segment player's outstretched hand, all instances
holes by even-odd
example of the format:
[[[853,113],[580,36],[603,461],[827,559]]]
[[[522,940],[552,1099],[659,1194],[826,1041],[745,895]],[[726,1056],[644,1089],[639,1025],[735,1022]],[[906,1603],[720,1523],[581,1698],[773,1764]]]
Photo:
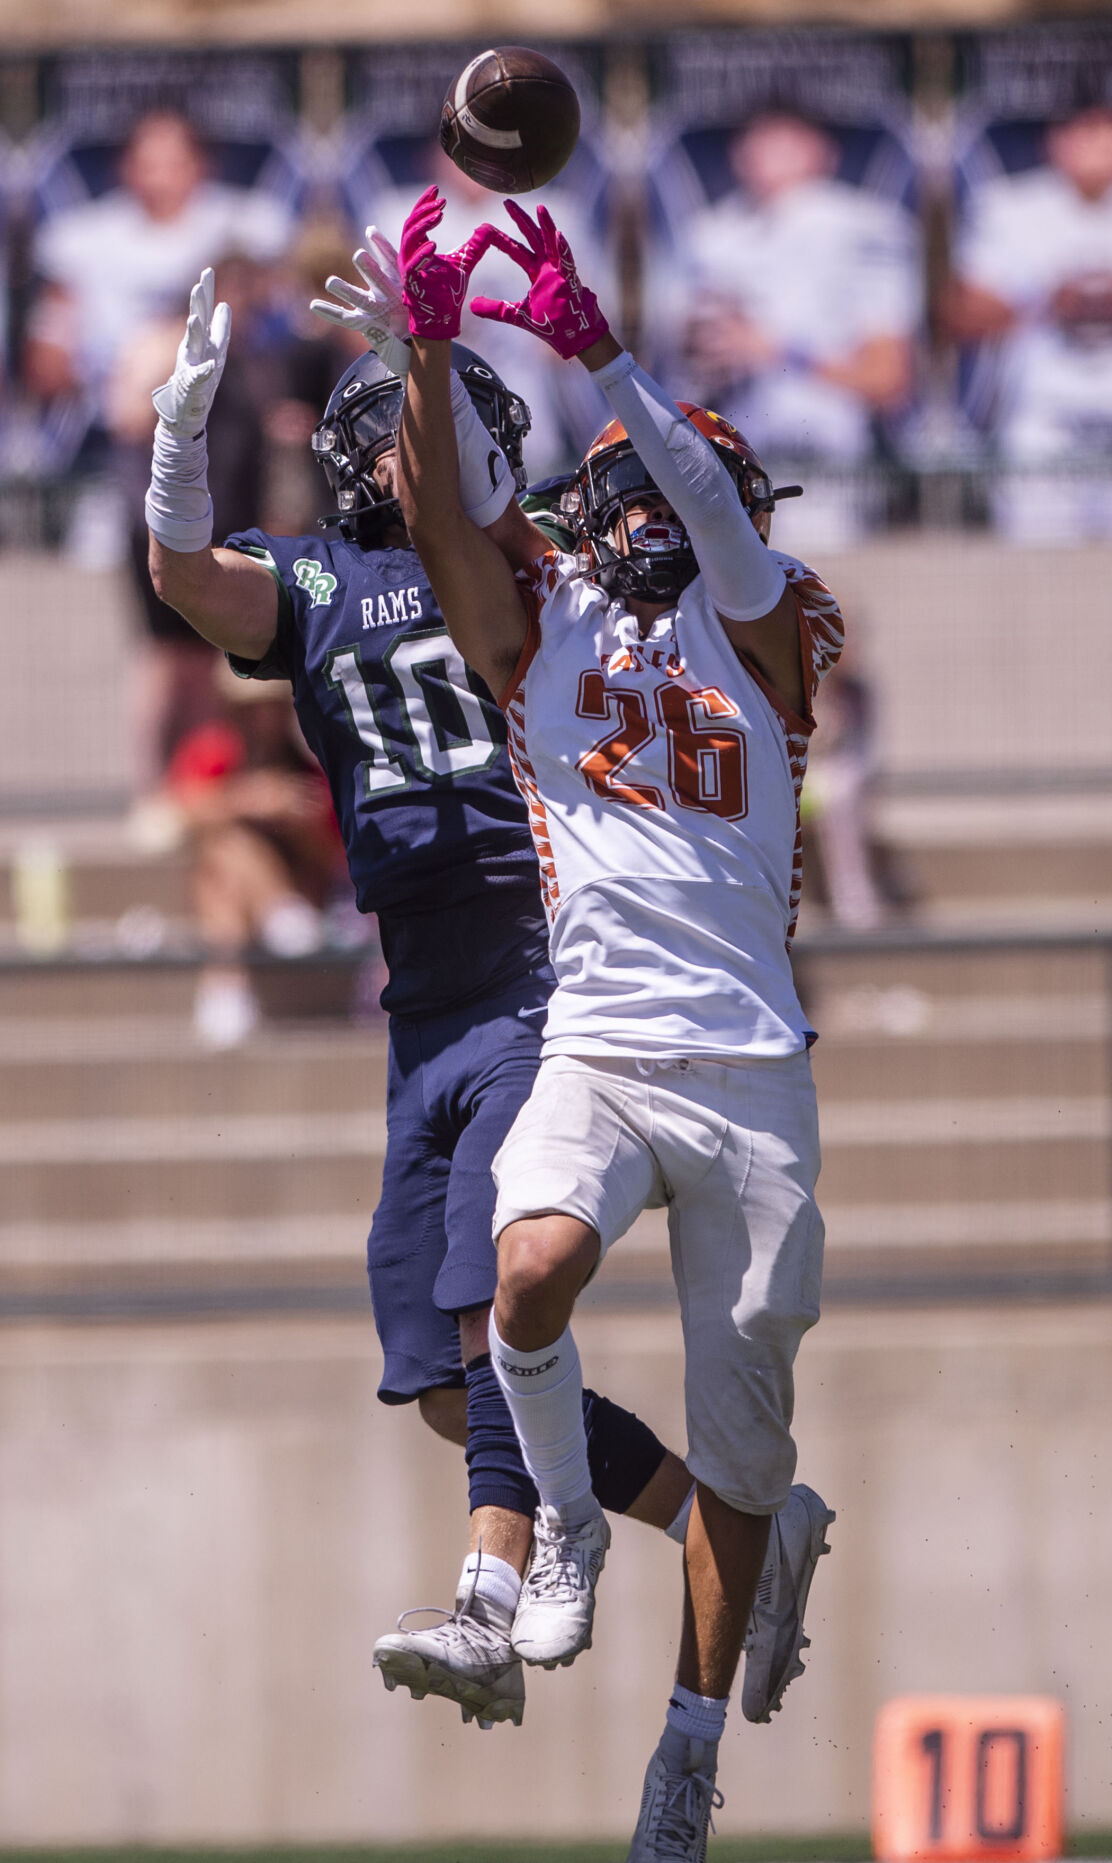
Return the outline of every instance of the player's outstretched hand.
[[[399,251],[402,297],[408,313],[408,330],[412,336],[437,340],[455,338],[459,333],[461,312],[471,272],[492,241],[493,228],[481,225],[455,253],[439,254],[431,236],[443,217],[446,204],[434,184],[424,191],[403,226]]]
[[[192,288],[186,329],[178,350],[174,371],[168,381],[154,391],[152,398],[160,420],[179,438],[192,438],[203,431],[224,369],[231,332],[231,312],[227,303],[216,304],[213,268],[205,268],[198,283]]]
[[[310,300],[310,310],[325,321],[362,336],[389,369],[401,377],[408,369],[409,315],[403,300],[398,252],[374,224],[365,228],[366,245],[353,253],[353,265],[364,281],[365,289],[335,275],[328,276],[325,287],[333,297]]]
[[[489,243],[521,265],[529,280],[529,291],[517,304],[483,297],[472,298],[470,308],[478,316],[506,323],[538,335],[565,360],[572,359],[606,335],[609,327],[593,293],[580,280],[568,242],[556,227],[544,205],[538,207],[536,223],[512,198],[504,205],[525,238],[523,245],[492,225],[485,228]]]

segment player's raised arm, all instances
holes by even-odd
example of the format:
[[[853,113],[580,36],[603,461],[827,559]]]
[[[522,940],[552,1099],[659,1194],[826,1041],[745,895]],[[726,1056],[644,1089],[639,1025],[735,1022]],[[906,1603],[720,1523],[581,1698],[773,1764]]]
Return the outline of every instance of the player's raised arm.
[[[530,282],[527,294],[516,304],[476,297],[470,306],[477,315],[508,323],[539,336],[566,361],[578,356],[602,387],[648,474],[686,527],[711,600],[736,650],[752,657],[786,702],[797,712],[807,707],[800,655],[798,609],[780,566],[768,552],[739,499],[736,484],[708,441],[614,338],[593,294],[579,279],[571,250],[542,205],[535,221],[512,199],[505,205],[524,237],[521,243],[491,228],[491,243],[521,264]]]
[[[526,609],[505,554],[465,512],[460,495],[460,469],[453,418],[449,344],[459,330],[459,316],[471,270],[489,243],[489,228],[481,228],[457,254],[438,255],[430,236],[443,214],[443,203],[432,188],[417,203],[401,235],[400,266],[413,343],[398,444],[398,494],[410,536],[427,573],[448,629],[463,655],[497,695],[513,677],[527,633]]]
[[[278,589],[265,565],[236,551],[212,550],[212,502],[208,490],[206,424],[224,367],[230,335],[230,307],[214,302],[214,273],[207,267],[191,295],[189,317],[172,376],[152,397],[158,415],[146,509],[150,538],[149,569],[156,592],[208,642],[250,660],[262,659],[275,637],[278,618]]]

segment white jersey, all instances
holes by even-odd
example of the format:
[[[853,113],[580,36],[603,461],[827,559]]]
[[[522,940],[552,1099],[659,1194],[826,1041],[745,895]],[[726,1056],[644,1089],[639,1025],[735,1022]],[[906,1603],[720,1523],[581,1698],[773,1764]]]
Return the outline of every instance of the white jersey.
[[[808,1034],[787,958],[801,886],[799,804],[815,688],[841,651],[843,628],[836,602],[820,580],[793,558],[778,557],[797,599],[808,715],[795,717],[735,654],[698,576],[643,640],[629,612],[576,573],[575,559],[551,552],[524,583],[530,608],[529,635],[513,680],[502,698],[515,774],[528,806],[551,930],[551,955],[557,978],[545,1032],[545,1053],[678,1057],[696,1054],[782,1056],[801,1050]]]

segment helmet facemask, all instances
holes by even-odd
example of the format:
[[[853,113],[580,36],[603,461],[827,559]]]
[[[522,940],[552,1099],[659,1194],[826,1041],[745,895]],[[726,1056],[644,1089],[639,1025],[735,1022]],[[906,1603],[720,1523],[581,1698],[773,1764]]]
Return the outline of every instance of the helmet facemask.
[[[597,579],[608,594],[650,602],[674,603],[699,571],[688,533],[678,518],[665,522],[643,518],[631,521],[630,508],[659,502],[661,494],[627,441],[587,456],[570,497],[578,500],[582,523],[597,563]]]
[[[326,412],[311,436],[311,445],[335,496],[338,510],[319,521],[322,529],[338,526],[341,534],[365,549],[378,547],[384,532],[393,525],[404,529],[404,519],[394,491],[376,482],[374,469],[382,457],[395,447],[404,398],[404,384],[387,370],[371,351],[343,375],[330,397]],[[461,344],[452,343],[452,361],[486,430],[505,452],[519,490],[526,484],[522,446],[532,420],[527,406],[481,358]]]
[[[662,495],[632,447],[623,427],[616,421],[595,440],[561,503],[563,512],[579,522],[588,550],[592,575],[608,593],[651,602],[674,603],[699,571],[690,537],[678,517],[673,522],[629,525],[629,509],[637,504],[657,502]],[[708,440],[733,479],[741,502],[763,541],[768,544],[771,516],[777,497],[797,495],[800,487],[774,489],[759,459],[737,430],[718,416],[683,402],[681,408]]]
[[[374,469],[380,458],[395,447],[404,394],[403,384],[393,376],[370,384],[356,377],[341,386],[331,399],[326,414],[311,436],[312,451],[322,466],[338,507],[335,514],[321,521],[323,527],[338,523],[341,534],[370,548],[390,525],[404,526],[400,505],[393,493],[375,482]]]

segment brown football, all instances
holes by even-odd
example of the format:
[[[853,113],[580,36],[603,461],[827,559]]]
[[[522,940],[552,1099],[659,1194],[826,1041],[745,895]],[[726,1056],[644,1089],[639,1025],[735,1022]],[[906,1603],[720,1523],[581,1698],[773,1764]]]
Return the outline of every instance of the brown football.
[[[483,187],[504,194],[519,194],[546,184],[565,166],[577,142],[581,114],[575,90],[561,69],[545,55],[525,47],[509,46],[484,51],[471,60],[452,85],[443,105],[439,132],[442,145],[455,164]]]

